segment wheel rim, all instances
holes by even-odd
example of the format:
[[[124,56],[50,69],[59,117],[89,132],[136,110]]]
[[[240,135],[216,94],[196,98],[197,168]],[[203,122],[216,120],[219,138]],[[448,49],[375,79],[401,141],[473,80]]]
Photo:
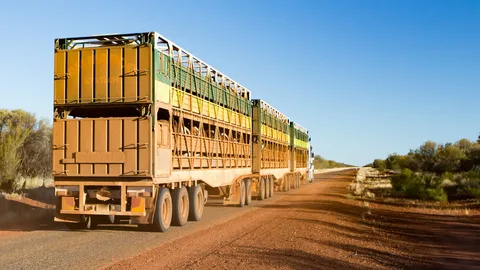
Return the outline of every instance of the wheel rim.
[[[188,198],[185,194],[183,197],[182,195],[181,202],[181,215],[182,217],[186,217],[188,214]]]
[[[244,204],[246,200],[246,197],[245,184],[242,180],[243,185],[240,185],[240,188],[243,189],[243,192],[241,193],[242,195],[241,199]]]
[[[200,213],[202,208],[203,200],[201,192],[198,192],[196,198],[197,196],[197,200],[196,211],[199,215]]]
[[[167,224],[168,222],[169,212],[169,208],[170,200],[169,202],[168,198],[164,198],[162,209],[162,220],[164,224]]]

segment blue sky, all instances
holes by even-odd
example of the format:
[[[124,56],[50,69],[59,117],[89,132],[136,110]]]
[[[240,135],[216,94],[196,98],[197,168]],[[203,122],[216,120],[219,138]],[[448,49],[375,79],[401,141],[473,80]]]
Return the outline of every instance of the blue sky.
[[[157,31],[251,90],[254,98],[261,98],[310,130],[316,153],[327,158],[358,165],[362,165],[393,152],[404,153],[430,139],[442,143],[455,141],[461,138],[476,139],[480,131],[480,1],[444,1],[434,0],[412,1],[359,1],[166,1],[41,1],[19,1],[2,2],[0,21],[2,36],[0,55],[0,108],[23,108],[41,117],[52,118],[53,83],[53,40],[59,37],[128,32]]]

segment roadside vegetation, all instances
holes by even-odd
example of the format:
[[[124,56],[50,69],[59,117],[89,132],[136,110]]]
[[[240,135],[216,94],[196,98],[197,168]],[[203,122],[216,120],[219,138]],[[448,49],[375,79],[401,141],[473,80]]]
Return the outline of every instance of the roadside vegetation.
[[[317,169],[322,169],[337,168],[348,167],[352,167],[354,166],[350,165],[347,164],[325,159],[319,155],[316,155],[314,158],[314,168]]]
[[[376,159],[373,163],[365,166],[376,168],[381,171],[391,171],[395,173],[391,180],[393,190],[397,195],[409,198],[445,202],[452,200],[473,198],[480,199],[480,135],[477,141],[471,141],[467,139],[462,139],[454,143],[438,144],[432,141],[427,141],[417,149],[411,150],[406,155],[392,154],[385,159]]]
[[[51,170],[52,129],[48,121],[42,119],[38,119],[32,114],[23,110],[10,110],[0,109],[0,191],[9,192],[14,192],[23,188],[20,179],[36,177],[43,178],[50,178]]]

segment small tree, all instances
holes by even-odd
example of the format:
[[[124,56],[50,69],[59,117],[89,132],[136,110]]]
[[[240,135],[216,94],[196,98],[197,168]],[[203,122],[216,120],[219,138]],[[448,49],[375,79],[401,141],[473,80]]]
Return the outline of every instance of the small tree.
[[[456,146],[463,150],[464,151],[468,151],[468,149],[472,146],[472,142],[470,140],[463,138],[465,139],[462,139],[456,142],[455,145]]]
[[[415,151],[415,157],[418,161],[420,165],[420,168],[422,171],[429,172],[433,171],[433,168],[435,164],[435,160],[437,151],[437,145],[435,142],[431,141],[427,141]]]
[[[466,157],[465,151],[459,147],[451,144],[441,147],[437,152],[434,170],[437,173],[451,172],[455,172],[459,170],[461,165],[463,161]]]
[[[21,162],[19,169],[19,173],[24,176],[28,176],[33,177],[37,176],[41,177],[50,176],[52,165],[51,161],[52,151],[52,129],[48,122],[44,120],[38,121],[20,149]]]
[[[7,191],[13,191],[15,187],[15,181],[18,173],[18,169],[21,162],[21,157],[19,151],[25,140],[31,132],[36,120],[33,115],[22,110],[15,110],[11,111],[5,110],[0,110],[0,188],[1,188]]]

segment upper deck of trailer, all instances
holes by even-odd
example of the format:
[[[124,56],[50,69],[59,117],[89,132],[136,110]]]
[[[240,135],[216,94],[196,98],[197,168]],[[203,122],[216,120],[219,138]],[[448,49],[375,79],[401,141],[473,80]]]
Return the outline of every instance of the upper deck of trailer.
[[[112,47],[119,46],[133,46],[150,45],[158,51],[172,59],[183,67],[192,69],[197,73],[201,74],[202,77],[206,77],[245,98],[250,101],[251,92],[245,87],[241,85],[224,74],[220,71],[163,36],[156,32],[145,32],[141,33],[111,34],[97,35],[78,37],[59,38],[55,40],[55,50],[72,50],[90,48]]]

